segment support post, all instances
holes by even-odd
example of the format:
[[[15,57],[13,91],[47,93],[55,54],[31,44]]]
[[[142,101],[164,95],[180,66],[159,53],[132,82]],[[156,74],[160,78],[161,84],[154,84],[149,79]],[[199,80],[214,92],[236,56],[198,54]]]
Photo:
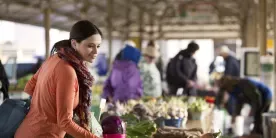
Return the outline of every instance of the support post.
[[[139,40],[138,49],[142,50],[142,44],[144,37],[143,39],[144,31],[144,11],[141,9],[139,9],[139,34],[140,32],[139,36]]]
[[[44,21],[45,37],[45,58],[48,58],[50,53],[49,50],[50,52],[50,36],[51,20],[50,18],[51,10],[49,7],[46,7],[44,10]]]
[[[151,11],[150,17],[151,15],[150,20],[150,28],[149,35],[150,39],[152,39],[153,41],[154,37],[154,31],[155,33],[154,26],[154,21],[153,14]]]
[[[276,1],[274,0],[273,3],[274,7],[273,5],[274,10],[273,11],[274,25],[273,27],[274,31],[274,55],[273,53],[274,57],[273,55],[274,59],[274,89],[273,93],[274,97],[274,111],[276,108],[276,91],[275,93],[276,87],[276,55],[275,57],[276,51]]]
[[[262,56],[266,55],[267,47],[267,31],[266,27],[267,23],[267,0],[260,0],[259,3],[260,8],[259,12],[260,12],[259,20],[260,24],[259,22],[260,32],[260,56]]]
[[[112,61],[112,38],[113,40],[112,36],[113,26],[112,24],[113,10],[114,1],[112,0],[108,0],[107,6],[109,7],[107,7],[108,13],[107,20],[108,36],[108,42],[109,54],[108,52],[109,58],[109,64],[111,67]]]
[[[83,0],[82,3],[83,5],[81,9],[80,10],[80,16],[82,20],[87,20],[88,18],[87,12],[88,12],[90,6],[89,3],[90,5],[89,0]]]
[[[157,39],[161,40],[162,39],[164,35],[163,30],[163,26],[162,19],[159,20],[158,29],[158,38]]]
[[[241,20],[240,29],[240,35],[242,42],[242,47],[247,47],[248,45],[247,44],[247,40],[246,36],[248,35],[247,32],[248,23],[247,25],[248,20],[247,22],[248,19],[246,18],[247,19],[243,19]]]
[[[129,0],[127,0],[125,1],[127,6],[126,7],[126,16],[125,14],[126,18],[126,24],[124,25],[126,25],[124,30],[125,36],[124,35],[124,40],[129,40],[130,29],[131,21],[130,17],[131,13],[131,7],[130,9],[131,3],[131,1]]]

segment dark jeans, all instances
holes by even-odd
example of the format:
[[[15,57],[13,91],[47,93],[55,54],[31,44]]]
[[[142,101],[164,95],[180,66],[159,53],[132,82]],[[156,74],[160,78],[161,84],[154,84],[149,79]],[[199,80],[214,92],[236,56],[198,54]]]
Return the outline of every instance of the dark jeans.
[[[270,100],[264,100],[263,103],[264,104],[260,107],[262,108],[256,109],[254,117],[254,126],[253,133],[262,134],[263,134],[262,119],[262,114],[269,111],[269,107],[270,107],[272,101]]]

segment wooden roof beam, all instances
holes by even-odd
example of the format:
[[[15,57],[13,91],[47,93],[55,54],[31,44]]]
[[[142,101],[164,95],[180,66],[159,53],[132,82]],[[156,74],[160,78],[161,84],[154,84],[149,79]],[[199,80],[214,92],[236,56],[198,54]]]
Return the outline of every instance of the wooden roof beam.
[[[65,16],[70,20],[80,20],[83,19],[79,16],[75,15],[71,13],[64,12],[53,8],[51,8],[52,13],[57,15],[58,16]],[[25,1],[17,0],[13,0],[14,3],[20,5],[24,7],[22,8],[27,7],[29,7],[40,10],[41,11],[42,11],[41,6],[43,5],[37,4],[32,4],[32,5],[29,3]],[[96,22],[99,26],[100,24],[103,25],[105,24],[102,22]],[[54,24],[55,24],[54,20],[53,23]],[[90,18],[87,19],[90,20]],[[95,19],[94,23],[96,21]]]

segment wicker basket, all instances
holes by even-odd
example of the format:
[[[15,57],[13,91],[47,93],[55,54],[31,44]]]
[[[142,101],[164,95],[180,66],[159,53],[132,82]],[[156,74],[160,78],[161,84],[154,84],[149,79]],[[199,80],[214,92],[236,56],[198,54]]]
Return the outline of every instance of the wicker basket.
[[[164,127],[166,128],[160,128],[158,129],[156,134],[154,134],[153,138],[196,138],[200,137],[203,133],[202,129],[183,129],[168,127]]]

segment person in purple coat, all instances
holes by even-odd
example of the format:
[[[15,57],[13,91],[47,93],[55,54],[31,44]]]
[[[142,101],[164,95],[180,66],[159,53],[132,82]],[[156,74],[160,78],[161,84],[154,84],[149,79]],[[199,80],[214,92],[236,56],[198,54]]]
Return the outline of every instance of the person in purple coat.
[[[104,87],[102,97],[103,98],[107,99],[108,102],[116,102],[118,101],[122,103],[129,101],[127,100],[136,99],[140,99],[142,96],[143,92],[142,81],[140,76],[140,72],[137,65],[139,61],[141,56],[141,52],[136,48],[130,46],[126,46],[121,52],[121,55],[114,61],[111,72],[109,76],[104,85]]]

